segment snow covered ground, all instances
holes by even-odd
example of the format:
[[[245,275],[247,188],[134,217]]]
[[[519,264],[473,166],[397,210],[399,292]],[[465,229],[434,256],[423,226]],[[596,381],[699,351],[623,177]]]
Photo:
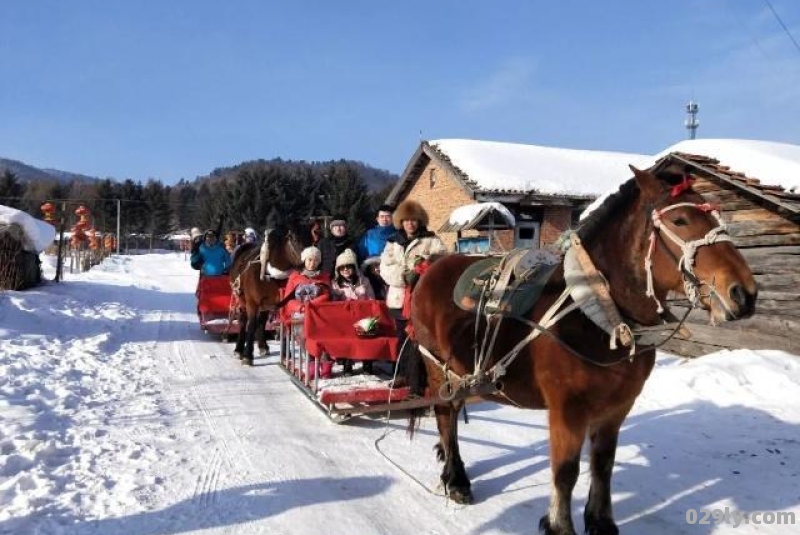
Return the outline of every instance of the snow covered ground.
[[[200,332],[194,311],[195,274],[182,254],[112,257],[89,272],[67,276],[63,284],[50,283],[31,291],[0,293],[0,534],[112,534],[155,535],[179,533],[296,534],[505,534],[534,532],[547,504],[549,475],[546,414],[487,404],[471,406],[469,425],[462,425],[462,453],[473,482],[476,504],[462,508],[447,501],[436,486],[439,469],[434,459],[435,425],[427,418],[416,440],[408,442],[403,418],[358,420],[335,426],[294,387],[276,364],[275,352],[246,369],[232,358],[232,347]],[[800,521],[800,358],[776,351],[741,351],[716,354],[689,363],[663,354],[622,433],[614,479],[614,507],[622,533],[656,535],[728,533],[791,534],[798,527],[770,525],[687,524],[685,511],[728,507],[730,511],[789,511]],[[584,464],[574,504],[578,530],[588,485]]]

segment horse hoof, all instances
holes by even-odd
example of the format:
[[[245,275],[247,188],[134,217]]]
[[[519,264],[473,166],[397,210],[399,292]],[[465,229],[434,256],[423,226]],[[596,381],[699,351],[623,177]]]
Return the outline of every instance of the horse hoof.
[[[567,530],[557,530],[552,527],[548,516],[546,515],[540,519],[539,526],[539,531],[540,535],[576,535],[575,531],[571,528]]]
[[[254,361],[252,357],[243,357],[240,361],[241,364],[245,366],[254,366]]]
[[[448,495],[449,499],[460,505],[468,505],[473,503],[473,496],[469,488],[452,488],[452,487],[448,489]]]
[[[592,524],[587,523],[585,529],[585,535],[619,535],[619,529],[613,521],[608,519],[595,520]]]

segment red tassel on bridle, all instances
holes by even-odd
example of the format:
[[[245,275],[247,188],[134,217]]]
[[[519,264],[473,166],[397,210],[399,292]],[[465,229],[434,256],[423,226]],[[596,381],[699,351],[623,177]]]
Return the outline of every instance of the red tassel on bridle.
[[[670,196],[674,198],[680,195],[691,188],[692,184],[695,179],[689,175],[685,174],[682,181],[678,184],[672,187]]]

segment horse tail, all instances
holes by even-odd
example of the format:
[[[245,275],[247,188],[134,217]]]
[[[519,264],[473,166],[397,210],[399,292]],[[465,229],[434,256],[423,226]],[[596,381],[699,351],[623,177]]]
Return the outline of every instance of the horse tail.
[[[404,344],[400,358],[406,359],[406,375],[412,396],[423,396],[428,385],[427,371],[424,363],[422,354],[419,349],[417,341],[408,338]],[[409,420],[407,430],[410,439],[413,437],[421,422],[421,417],[428,411],[427,407],[421,407],[409,410]]]

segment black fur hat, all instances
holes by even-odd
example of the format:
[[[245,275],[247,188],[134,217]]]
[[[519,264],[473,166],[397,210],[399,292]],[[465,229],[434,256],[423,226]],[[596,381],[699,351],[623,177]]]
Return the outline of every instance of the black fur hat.
[[[393,225],[398,230],[402,228],[402,221],[413,219],[419,221],[420,226],[427,227],[429,222],[428,214],[422,206],[416,201],[408,199],[402,202],[396,209],[393,214]]]

